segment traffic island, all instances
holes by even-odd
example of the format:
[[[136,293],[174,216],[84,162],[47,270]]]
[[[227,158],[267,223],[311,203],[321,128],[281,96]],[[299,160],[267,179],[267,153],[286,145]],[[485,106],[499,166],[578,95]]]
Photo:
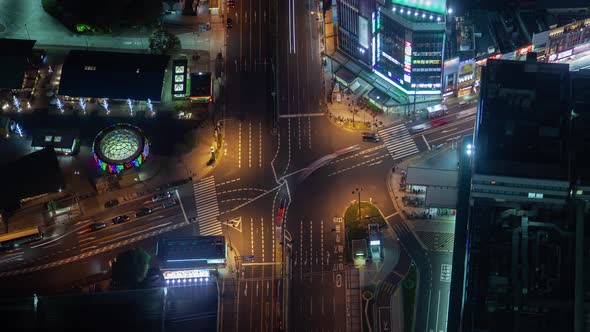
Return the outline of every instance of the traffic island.
[[[362,203],[354,202],[346,210],[344,214],[345,232],[347,246],[346,255],[349,262],[354,261],[356,266],[357,263],[364,265],[365,261],[370,258],[366,240],[369,238],[369,225],[374,224],[380,229],[386,225],[385,221],[382,214],[376,206],[369,202],[360,202]]]
[[[413,331],[416,295],[417,291],[417,282],[418,276],[417,271],[415,265],[412,265],[408,273],[402,282],[403,314],[404,312],[404,331],[409,332]]]

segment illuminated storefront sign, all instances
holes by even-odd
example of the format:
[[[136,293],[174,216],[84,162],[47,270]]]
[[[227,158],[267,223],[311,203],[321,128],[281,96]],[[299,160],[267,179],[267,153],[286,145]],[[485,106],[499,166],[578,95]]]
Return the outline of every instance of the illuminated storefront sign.
[[[532,51],[533,45],[529,45],[524,47],[523,47],[517,50],[517,53],[522,56],[526,55],[527,53]]]
[[[187,60],[182,59],[180,60],[173,60],[173,67],[174,71],[173,75],[172,94],[176,97],[182,97],[186,94],[187,70]]]
[[[388,54],[384,52],[382,52],[381,55],[385,58],[389,60],[395,64],[398,65],[402,66],[401,65],[401,63],[394,58]]]
[[[164,279],[168,280],[170,279],[174,279],[197,278],[206,278],[210,277],[210,273],[209,270],[180,270],[176,271],[167,271],[163,272]]]
[[[225,259],[207,259],[207,264],[225,264]]]
[[[408,82],[409,84],[411,81],[411,72],[412,68],[411,61],[412,50],[412,46],[411,42],[407,41],[405,41],[405,45],[404,68],[404,81]]]
[[[404,6],[411,7],[441,14],[445,14],[447,10],[446,7],[446,0],[426,0],[428,1],[422,0],[392,0],[393,4],[396,4]]]

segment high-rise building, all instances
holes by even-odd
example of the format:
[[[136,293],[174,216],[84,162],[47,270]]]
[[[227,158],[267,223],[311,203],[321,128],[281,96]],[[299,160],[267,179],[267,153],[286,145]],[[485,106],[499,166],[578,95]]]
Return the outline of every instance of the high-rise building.
[[[371,67],[371,17],[375,9],[375,0],[337,0],[338,30],[338,34],[339,48],[346,53],[352,58],[358,60],[367,67]]]
[[[570,73],[567,64],[537,63],[535,53],[530,53],[526,61],[490,60],[482,70],[480,99],[473,142],[464,144],[461,177],[465,184],[460,192],[455,238],[455,247],[448,324],[448,331],[583,331],[587,321],[584,317],[584,303],[588,303],[583,281],[588,278],[587,236],[584,232],[584,222],[590,220],[586,206],[590,195],[590,169],[587,165],[590,158],[590,139],[586,130],[590,125],[588,113],[590,72]]]
[[[418,95],[441,95],[441,78],[443,66],[446,22],[446,0],[432,0],[428,1],[414,0],[377,0],[377,9],[372,17],[372,37],[371,64],[374,72],[409,96]]]

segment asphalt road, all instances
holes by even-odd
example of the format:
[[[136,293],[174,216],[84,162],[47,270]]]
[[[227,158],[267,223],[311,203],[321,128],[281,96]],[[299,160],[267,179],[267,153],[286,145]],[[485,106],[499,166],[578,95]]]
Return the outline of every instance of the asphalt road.
[[[95,251],[158,230],[166,230],[166,235],[198,235],[208,231],[223,232],[238,252],[229,253],[237,262],[236,297],[227,302],[237,306],[237,313],[223,317],[231,322],[235,330],[270,331],[286,323],[293,331],[325,330],[344,331],[346,319],[344,261],[340,247],[344,238],[334,221],[356,197],[351,190],[363,187],[362,200],[369,200],[378,206],[391,224],[407,253],[400,268],[407,266],[411,257],[420,271],[416,331],[446,331],[445,312],[448,299],[448,282],[441,280],[443,264],[450,264],[450,255],[427,252],[396,213],[388,193],[385,181],[395,162],[390,151],[392,143],[363,143],[359,133],[348,132],[334,126],[324,116],[317,116],[321,91],[318,25],[311,1],[278,0],[278,63],[272,64],[271,33],[271,0],[239,0],[227,16],[234,21],[227,34],[225,102],[215,120],[222,122],[225,135],[222,161],[207,180],[215,185],[199,188],[199,182],[185,186],[180,191],[179,205],[166,209],[144,197],[125,205],[105,211],[95,216],[97,220],[109,220],[119,214],[130,214],[143,206],[154,207],[154,214],[94,232],[83,232],[91,221],[83,221],[66,231],[62,237],[50,238],[0,258],[1,271],[43,266],[48,268],[6,278],[2,284],[9,286],[18,284],[27,289],[50,289],[105,270],[109,259],[130,246],[142,246],[153,253],[157,236],[139,239],[112,250]],[[431,127],[410,136],[420,152],[472,132],[475,113],[470,105],[450,107],[450,113],[442,118],[406,124],[407,129],[425,123]],[[279,127],[276,132],[272,129],[273,99],[273,64],[278,69]],[[280,226],[288,230],[289,238],[284,266],[281,260]],[[41,114],[28,120],[39,126],[50,118]],[[286,202],[284,225],[277,217],[282,202]],[[73,264],[50,264],[86,254]],[[69,121],[92,121],[73,118],[58,121],[64,126],[72,125]],[[186,217],[199,219],[197,223],[186,225]],[[254,256],[251,261],[244,262],[243,256]],[[289,317],[281,317],[282,308]],[[178,310],[178,317],[182,317],[184,311]],[[182,131],[170,130],[181,136]]]
[[[278,19],[279,23],[278,30],[279,49],[278,64],[278,83],[279,111],[281,115],[315,113],[319,113],[319,102],[321,95],[321,80],[319,76],[321,69],[320,48],[318,30],[321,24],[317,19],[317,15],[312,15],[312,11],[317,11],[316,2],[309,0],[278,0]]]

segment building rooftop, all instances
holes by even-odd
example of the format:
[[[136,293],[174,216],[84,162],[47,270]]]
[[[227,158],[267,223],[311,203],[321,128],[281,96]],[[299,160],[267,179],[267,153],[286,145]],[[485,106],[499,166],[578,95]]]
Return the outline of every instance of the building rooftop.
[[[160,101],[161,97],[165,71],[170,56],[160,55],[126,53],[71,50],[64,63],[60,79],[59,94],[74,97],[85,97],[100,98],[144,100]]]
[[[207,72],[202,72],[198,73],[190,73],[190,97],[209,97],[212,95],[211,86],[211,73]]]
[[[439,169],[416,167],[407,167],[407,174],[406,183],[409,185],[434,186],[439,187],[452,187],[456,188],[458,181],[458,170]]]
[[[10,182],[17,185],[11,186],[11,190],[0,190],[0,208],[12,209],[19,208],[20,200],[48,193],[54,193],[65,187],[64,178],[55,152],[53,148],[49,147],[24,156],[14,161],[0,165],[0,174],[10,177]]]
[[[66,149],[72,147],[74,142],[78,137],[78,132],[74,130],[68,130],[70,131],[62,130],[46,129],[44,130],[38,130],[36,131],[31,144],[34,147],[49,147]]]
[[[522,177],[557,179],[567,179],[567,135],[569,88],[569,73],[568,66],[563,64],[533,63],[499,60],[491,60],[482,71],[480,105],[478,112],[475,152],[477,156],[475,166],[475,173]]]
[[[161,269],[182,269],[205,268],[209,265],[219,264],[220,260],[225,260],[226,251],[225,250],[225,241],[223,236],[200,236],[196,237],[186,237],[166,239],[166,238],[159,240],[156,254],[160,262]]]
[[[23,84],[24,75],[31,56],[33,47],[36,41],[32,40],[0,39],[0,74],[0,89],[20,89]]]

